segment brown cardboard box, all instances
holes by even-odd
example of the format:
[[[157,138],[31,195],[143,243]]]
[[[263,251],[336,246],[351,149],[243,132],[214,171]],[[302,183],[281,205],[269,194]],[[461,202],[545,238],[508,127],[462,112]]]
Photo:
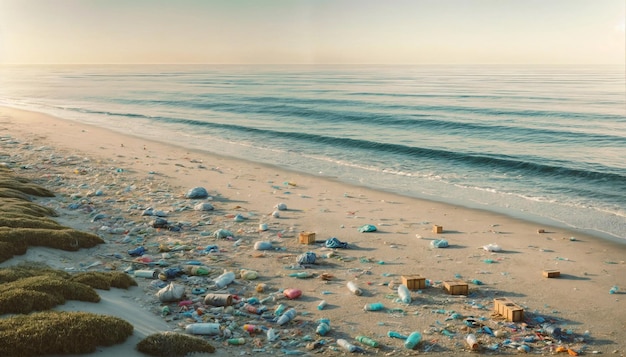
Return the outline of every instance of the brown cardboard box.
[[[543,277],[550,278],[556,278],[560,276],[560,271],[556,270],[544,270],[543,273]]]
[[[406,286],[409,290],[417,290],[424,289],[426,286],[425,278],[422,277],[418,275],[403,275],[402,277],[401,275],[402,283],[402,284]]]
[[[453,295],[467,295],[468,293],[468,284],[464,282],[456,281],[452,281],[454,282],[444,282],[444,288],[448,294]]]
[[[438,225],[434,225],[433,228],[433,233],[442,233],[443,231],[443,226]]]
[[[316,239],[315,238],[316,234],[313,232],[301,232],[299,235],[299,243],[304,244],[314,244]]]
[[[523,319],[524,312],[523,308],[506,298],[494,298],[494,312],[495,312],[507,319],[507,321],[515,322],[522,321]]]
[[[508,303],[504,305],[504,312],[506,312],[502,315],[508,320],[506,321],[517,322],[522,321],[523,319],[524,309],[519,306],[513,303]]]

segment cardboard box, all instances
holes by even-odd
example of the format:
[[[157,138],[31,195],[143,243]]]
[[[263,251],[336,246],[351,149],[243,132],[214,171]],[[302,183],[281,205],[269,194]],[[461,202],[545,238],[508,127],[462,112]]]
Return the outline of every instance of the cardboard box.
[[[443,226],[438,225],[434,225],[433,228],[433,233],[442,233],[443,231]]]
[[[523,308],[511,302],[510,303],[504,304],[504,314],[501,315],[506,318],[507,321],[516,322],[522,321],[524,312]]]
[[[403,275],[402,277],[401,275],[402,283],[402,284],[406,286],[409,290],[417,290],[424,289],[426,286],[425,278],[422,277],[418,275]]]
[[[458,281],[454,281],[452,282],[444,282],[444,288],[448,294],[453,295],[468,295],[468,284],[464,282]]]
[[[315,238],[316,234],[313,232],[301,232],[299,235],[299,243],[304,244],[314,244],[315,242]]]
[[[523,308],[506,298],[495,298],[494,301],[494,312],[495,312],[502,316],[508,321],[514,322],[518,322],[523,320],[524,312]]]
[[[508,303],[512,303],[513,302],[506,298],[495,298],[494,301],[494,312],[500,315],[504,315],[505,314],[504,309],[504,305]]]
[[[560,276],[560,271],[556,270],[544,270],[543,273],[543,277],[550,278],[556,278]]]

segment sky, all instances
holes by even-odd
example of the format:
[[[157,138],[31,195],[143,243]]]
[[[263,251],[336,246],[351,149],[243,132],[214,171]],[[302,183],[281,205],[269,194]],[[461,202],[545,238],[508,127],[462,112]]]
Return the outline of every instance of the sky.
[[[292,64],[625,64],[625,30],[626,1],[620,0],[258,0],[0,0],[0,64],[99,63],[149,63]]]

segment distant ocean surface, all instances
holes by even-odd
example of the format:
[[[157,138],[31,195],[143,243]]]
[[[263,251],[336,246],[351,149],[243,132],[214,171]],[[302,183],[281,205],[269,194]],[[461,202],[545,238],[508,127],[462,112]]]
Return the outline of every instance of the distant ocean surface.
[[[535,222],[572,228],[626,243],[626,88],[624,66],[253,66],[219,65],[102,65],[98,66],[0,66],[0,105],[16,107],[92,124],[151,139],[243,159],[276,165],[284,168],[405,195],[498,212]]]

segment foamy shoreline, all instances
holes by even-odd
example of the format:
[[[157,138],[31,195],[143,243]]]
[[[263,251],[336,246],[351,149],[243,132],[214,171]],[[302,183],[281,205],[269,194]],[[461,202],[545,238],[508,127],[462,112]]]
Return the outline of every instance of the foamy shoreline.
[[[239,268],[256,269],[264,282],[276,289],[296,287],[303,291],[303,298],[287,302],[298,310],[310,314],[301,317],[303,332],[314,335],[309,329],[321,317],[330,317],[332,330],[326,337],[329,341],[366,334],[386,345],[383,352],[402,351],[402,345],[385,335],[390,328],[402,332],[431,330],[444,319],[431,311],[439,308],[490,318],[490,306],[476,310],[469,303],[474,300],[485,306],[496,296],[507,296],[536,313],[566,324],[574,333],[590,332],[589,349],[607,353],[617,350],[623,355],[626,350],[626,304],[622,294],[608,294],[614,284],[626,290],[626,275],[624,271],[625,245],[556,227],[542,226],[487,212],[409,198],[282,170],[264,165],[186,150],[36,113],[0,107],[0,136],[11,136],[20,143],[1,150],[31,169],[19,171],[64,197],[47,204],[69,202],[71,195],[108,187],[113,187],[101,197],[90,197],[96,207],[107,214],[123,217],[123,222],[142,221],[139,210],[128,209],[131,203],[163,206],[154,208],[171,210],[171,220],[191,221],[195,230],[183,230],[182,234],[158,232],[148,236],[147,243],[171,240],[186,241],[199,247],[209,244],[219,244],[225,257]],[[302,280],[287,276],[295,255],[310,250],[322,254],[319,246],[298,245],[296,236],[299,231],[315,231],[319,240],[335,236],[355,248],[338,251],[354,260],[332,261],[311,271],[332,273],[337,279],[327,284],[318,279]],[[422,294],[413,293],[414,302],[407,306],[398,304],[386,296],[395,293],[382,284],[414,273],[435,281],[480,279],[485,285],[469,286],[474,295],[467,299],[451,298],[438,288],[425,289]],[[241,229],[242,247],[233,247],[232,242],[213,240],[201,235],[198,212],[175,211],[185,190],[202,185],[215,197],[216,211],[210,214],[211,225],[203,228],[208,231],[226,227]],[[93,261],[98,253],[126,252],[128,246],[120,243],[120,236],[101,232],[110,244],[78,253],[57,252],[29,253],[26,257],[53,261],[56,254],[62,258],[59,263],[76,266]],[[432,330],[424,340],[437,341],[446,350],[435,352],[440,355],[464,353],[462,334],[468,333],[452,321],[457,337],[449,339]],[[90,221],[88,216],[63,210],[60,222],[75,228],[98,232],[103,223]],[[364,312],[363,304],[377,301],[406,310],[406,316]],[[254,258],[253,242],[269,238],[286,250],[268,253],[262,258]],[[351,280],[359,281],[368,293],[358,297],[348,293],[344,283]],[[39,157],[77,157],[65,166],[54,166],[51,162],[32,162]],[[216,342],[218,353],[231,354],[253,346],[228,347]],[[269,216],[278,202],[285,202],[289,208],[278,219]],[[563,276],[559,279],[544,279],[541,270],[559,268]],[[429,244],[432,239],[447,239],[451,246],[446,249],[432,249]],[[152,192],[155,197],[138,197],[135,193],[121,190],[128,184],[134,184],[139,192]],[[503,246],[503,253],[485,252],[481,247],[492,242]],[[372,233],[359,233],[356,228],[364,224],[375,224],[380,231]],[[228,217],[240,212],[248,218],[243,224],[235,224]],[[86,169],[87,188],[80,189],[81,175],[73,172],[82,168]],[[235,287],[253,295],[254,285],[244,283]],[[331,308],[319,312],[316,307],[321,299],[327,300]],[[444,225],[444,234],[432,233],[432,224]],[[269,232],[257,232],[256,227],[261,223],[269,224]],[[147,305],[152,294],[148,289],[141,298]],[[266,349],[267,354],[282,354],[280,350]],[[147,308],[154,318],[160,319],[153,309]],[[495,260],[496,264],[484,264],[485,259]],[[489,339],[481,337],[481,343],[486,346]],[[109,348],[96,355],[111,353]],[[539,227],[548,233],[538,234]],[[225,267],[222,261],[215,268]]]

